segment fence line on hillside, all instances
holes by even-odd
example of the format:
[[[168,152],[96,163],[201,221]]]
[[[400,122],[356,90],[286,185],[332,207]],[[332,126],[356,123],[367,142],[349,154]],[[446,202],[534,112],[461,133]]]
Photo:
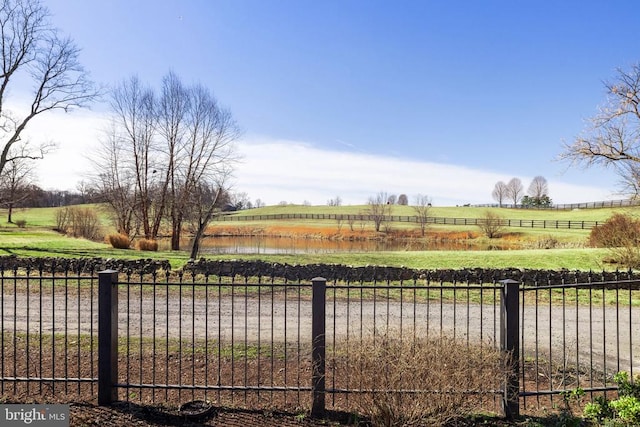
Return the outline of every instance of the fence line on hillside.
[[[566,204],[554,204],[547,206],[526,207],[519,204],[480,204],[468,205],[475,207],[486,207],[497,208],[518,209],[555,210],[597,209],[608,208],[629,207],[640,206],[640,199],[620,199],[618,200],[599,201],[591,202],[586,202]]]
[[[377,218],[381,222],[400,222],[421,224],[421,219],[416,216],[410,216],[392,215],[386,216],[382,219],[373,215],[366,215],[358,214],[354,215],[346,214],[293,214],[244,215],[240,216],[230,215],[223,215],[216,218],[216,221],[225,222],[262,221],[297,220],[329,220],[345,222],[374,222]],[[590,229],[601,225],[603,221],[559,220],[508,219],[500,219],[500,224],[506,227],[523,228],[564,229]],[[488,220],[481,218],[458,218],[436,217],[428,217],[425,221],[426,224],[443,225],[449,225],[480,226]]]

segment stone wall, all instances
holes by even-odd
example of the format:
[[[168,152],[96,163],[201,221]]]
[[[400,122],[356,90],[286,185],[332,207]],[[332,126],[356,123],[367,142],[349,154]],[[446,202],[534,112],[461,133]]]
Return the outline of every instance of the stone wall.
[[[515,280],[533,286],[599,282],[611,282],[621,280],[640,280],[640,274],[633,271],[610,271],[592,272],[563,270],[489,269],[414,269],[401,267],[369,266],[354,267],[345,265],[319,264],[294,265],[259,261],[229,260],[200,260],[188,263],[180,270],[172,271],[168,260],[141,259],[129,260],[93,258],[52,258],[0,256],[0,272],[19,270],[26,270],[32,273],[61,273],[92,274],[109,269],[132,274],[164,273],[169,274],[202,274],[215,276],[281,278],[293,281],[309,281],[316,277],[323,277],[331,282],[416,281],[423,283],[492,283],[507,279]]]
[[[187,272],[223,276],[260,277],[271,277],[284,278],[294,281],[309,281],[316,277],[323,277],[329,281],[371,282],[376,281],[416,281],[432,283],[450,283],[454,282],[473,283],[492,283],[507,279],[515,280],[530,285],[566,284],[626,280],[640,280],[640,274],[631,271],[619,272],[593,272],[558,270],[488,269],[415,269],[400,267],[370,266],[356,267],[344,265],[324,264],[293,265],[256,261],[224,261],[200,260],[186,264],[183,270]]]
[[[166,260],[140,259],[131,260],[117,259],[91,258],[64,258],[0,256],[0,271],[25,270],[35,273],[37,272],[48,273],[62,273],[93,274],[105,270],[115,270],[123,272],[141,273],[150,273],[163,270],[167,271],[171,269],[170,263]]]

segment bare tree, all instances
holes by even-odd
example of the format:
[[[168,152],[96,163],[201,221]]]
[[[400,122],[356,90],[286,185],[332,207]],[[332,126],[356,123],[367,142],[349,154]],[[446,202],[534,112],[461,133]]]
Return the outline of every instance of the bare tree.
[[[171,148],[174,142],[168,143],[167,148],[174,151],[174,158],[168,160],[172,167],[172,173],[169,188],[169,205],[172,230],[171,246],[174,251],[179,249],[180,240],[184,217],[193,206],[187,202],[198,185],[215,183],[219,186],[230,173],[230,167],[235,160],[233,143],[239,138],[240,131],[230,112],[220,107],[211,92],[201,85],[196,85],[185,92],[188,97],[184,128],[177,130],[181,135],[176,140],[176,148]],[[173,100],[179,103],[183,101]]]
[[[118,233],[130,236],[135,230],[135,216],[136,202],[135,188],[136,182],[135,171],[129,168],[126,161],[129,157],[128,146],[118,136],[116,128],[114,125],[110,130],[105,131],[104,136],[100,141],[100,145],[91,161],[93,165],[93,173],[89,178],[97,192],[105,201],[113,218],[114,225]]]
[[[142,227],[145,238],[156,239],[164,220],[168,219],[171,230],[171,248],[178,251],[185,222],[194,217],[200,218],[197,229],[206,227],[217,206],[218,195],[210,205],[201,199],[203,188],[214,187],[226,192],[220,184],[228,174],[233,160],[233,144],[239,135],[239,130],[229,111],[221,108],[212,94],[202,85],[186,87],[175,74],[169,73],[163,80],[161,94],[157,96],[134,76],[117,87],[112,96],[113,126],[103,144],[103,151],[96,165],[98,175],[94,178],[102,187],[120,225],[119,231],[128,235],[133,231],[132,218]]]
[[[336,196],[335,198],[331,199],[328,200],[327,203],[328,206],[333,206],[338,207],[342,205],[342,200],[340,196]]]
[[[158,173],[161,168],[160,146],[157,140],[156,124],[157,124],[155,97],[151,88],[146,87],[136,76],[122,82],[113,90],[110,103],[113,114],[114,125],[112,129],[114,142],[124,153],[119,170],[111,171],[117,174],[125,173],[133,176],[130,201],[132,210],[142,228],[142,233],[146,239],[155,239],[158,234],[166,207],[166,201],[167,175]]]
[[[477,222],[478,226],[484,233],[488,238],[493,238],[498,237],[502,233],[505,228],[503,218],[499,215],[491,211],[486,211],[481,218],[479,218]]]
[[[76,189],[78,193],[80,200],[80,204],[85,204],[91,201],[97,202],[97,194],[95,193],[95,189],[88,181],[84,180],[80,180],[76,185]]]
[[[387,203],[391,205],[392,205],[396,204],[397,196],[394,194],[392,194],[388,196]]]
[[[638,197],[640,186],[640,64],[636,64],[628,71],[618,69],[616,78],[612,81],[605,83],[607,97],[598,114],[591,118],[589,127],[570,144],[566,144],[560,158],[569,161],[573,164],[587,167],[596,166],[613,167],[621,178],[622,190]]]
[[[541,200],[544,196],[548,196],[548,184],[546,179],[542,176],[537,176],[533,178],[533,179],[528,188],[528,195],[533,199],[537,200]]]
[[[381,192],[374,196],[369,198],[367,203],[368,207],[367,212],[374,224],[375,231],[379,232],[382,224],[387,220],[387,216],[390,215],[391,206],[388,202],[388,197],[385,192]]]
[[[408,205],[408,198],[406,194],[400,194],[397,201],[398,205],[400,205],[404,206]]]
[[[191,176],[187,177],[184,173],[190,174],[189,165],[187,146],[185,134],[190,106],[190,102],[188,90],[175,73],[170,72],[163,78],[161,93],[157,106],[158,132],[164,154],[163,186],[160,193],[166,196],[168,205],[168,214],[171,226],[171,250],[179,250],[182,223],[184,219],[184,212],[181,208],[190,194],[189,192],[196,183]]]
[[[51,23],[49,11],[39,0],[0,0],[0,47],[2,51],[2,62],[0,62],[0,175],[10,161],[22,158],[34,159],[42,158],[50,147],[46,144],[28,151],[14,149],[27,125],[37,116],[48,111],[59,110],[69,111],[76,107],[83,107],[99,95],[78,60],[79,50],[70,38],[61,37]],[[26,79],[32,83],[33,90],[30,95],[30,105],[24,113],[8,109],[5,103],[9,91],[13,83]]]
[[[524,194],[524,188],[520,179],[518,178],[512,178],[507,184],[507,199],[512,201],[514,206],[519,204]]]
[[[195,213],[194,218],[196,226],[190,253],[190,259],[195,260],[199,254],[202,238],[204,237],[206,229],[212,218],[215,216],[216,212],[220,212],[222,207],[225,191],[221,185],[213,185],[205,184],[197,186],[195,190],[192,194],[194,208],[192,212]]]
[[[0,176],[0,205],[6,206],[7,210],[7,222],[12,223],[12,215],[14,206],[27,199],[32,192],[33,172],[33,164],[29,159],[23,158],[15,158],[8,162],[3,173]]]
[[[354,231],[354,226],[356,218],[356,215],[347,215],[347,222],[349,226],[350,231]]]
[[[499,206],[502,207],[504,201],[507,199],[508,195],[508,188],[506,184],[502,181],[498,181],[495,185],[492,194],[493,199],[498,202]]]
[[[253,205],[249,197],[248,193],[244,192],[228,192],[229,200],[228,204],[230,209],[235,210],[239,210],[250,209]],[[217,186],[220,187],[220,185]]]
[[[431,206],[431,199],[427,195],[418,194],[415,200],[415,204],[413,208],[416,214],[416,219],[420,227],[422,236],[424,237],[427,225],[430,210]]]

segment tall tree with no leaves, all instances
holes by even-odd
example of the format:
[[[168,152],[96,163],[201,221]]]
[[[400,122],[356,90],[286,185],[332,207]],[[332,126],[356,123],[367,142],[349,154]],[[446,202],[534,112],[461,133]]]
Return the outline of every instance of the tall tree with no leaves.
[[[544,196],[548,196],[548,183],[546,179],[542,176],[537,176],[533,178],[533,179],[528,188],[528,194],[532,199],[537,200],[541,200]]]
[[[93,164],[93,171],[90,181],[93,188],[107,204],[112,215],[114,225],[118,233],[129,236],[137,229],[135,221],[136,212],[136,195],[135,190],[136,176],[128,161],[131,157],[129,150],[131,146],[127,144],[126,139],[120,138],[117,127],[117,123],[113,122],[111,128],[105,131],[105,136],[100,140],[100,144],[91,160]]]
[[[498,203],[501,208],[503,203],[506,198],[507,198],[508,194],[508,188],[506,184],[502,181],[498,181],[495,185],[492,195],[493,199],[498,202]]]
[[[109,136],[113,150],[117,149],[126,154],[121,156],[116,152],[102,158],[102,164],[108,165],[121,157],[118,163],[113,165],[114,173],[120,174],[120,179],[109,178],[106,182],[113,181],[122,184],[126,183],[132,187],[126,190],[130,195],[129,202],[137,223],[142,229],[142,233],[146,239],[155,239],[158,234],[164,213],[166,196],[162,190],[166,185],[166,176],[157,172],[160,168],[160,148],[156,136],[157,117],[156,113],[155,96],[152,89],[145,86],[136,76],[121,82],[112,92],[110,101],[114,125],[111,129],[114,134]],[[131,176],[130,180],[121,180],[126,175]],[[112,193],[113,197],[123,193]],[[98,169],[103,167],[98,164]]]
[[[234,160],[233,144],[241,134],[230,112],[220,107],[215,97],[201,85],[185,86],[173,72],[163,78],[161,94],[157,95],[134,78],[124,81],[112,94],[113,123],[96,165],[97,176],[92,179],[114,211],[121,232],[129,234],[140,226],[146,239],[156,239],[164,220],[168,219],[172,249],[179,249],[185,222],[198,216],[200,228],[206,227],[217,206],[218,197],[206,199],[204,189],[213,187],[225,191],[220,185],[228,177]]]
[[[388,200],[387,192],[379,192],[376,196],[370,197],[367,202],[368,206],[367,212],[374,224],[375,231],[379,232],[382,224],[387,220],[387,216],[391,214],[391,205]]]
[[[27,199],[32,192],[33,170],[33,162],[25,158],[18,158],[10,161],[5,168],[4,172],[0,176],[0,206],[4,205],[7,209],[7,222],[12,223],[13,208],[19,203]]]
[[[430,210],[431,206],[431,198],[425,195],[418,194],[415,200],[415,204],[413,207],[414,211],[416,214],[416,220],[420,227],[422,236],[424,237],[427,225]]]
[[[507,199],[513,202],[513,205],[518,205],[522,198],[524,194],[524,188],[522,183],[519,178],[512,178],[507,184]]]
[[[184,105],[184,117],[168,117],[171,121],[176,120],[177,127],[174,141],[165,140],[167,147],[173,154],[169,162],[171,170],[168,192],[169,211],[172,229],[171,247],[175,250],[179,249],[182,227],[189,210],[194,206],[188,202],[199,185],[214,183],[219,188],[230,174],[231,164],[235,161],[233,144],[239,137],[240,131],[230,112],[219,106],[216,99],[206,87],[199,85],[195,85],[184,92],[179,88],[165,87],[165,96],[168,89],[172,94],[165,102],[175,104],[175,109],[178,114]],[[177,84],[169,75],[168,85]],[[212,212],[216,207],[217,197],[211,207]],[[173,94],[178,97],[187,96],[184,100],[177,99]]]
[[[636,196],[640,195],[640,64],[636,64],[627,71],[619,69],[616,78],[612,81],[605,83],[607,97],[598,114],[591,118],[589,127],[570,144],[566,144],[560,158],[569,161],[573,164],[587,167],[596,166],[613,167],[620,177],[624,192]]]
[[[49,10],[38,0],[0,0],[0,47],[2,54],[0,65],[0,175],[10,161],[22,158],[39,159],[47,152],[47,145],[42,145],[29,151],[15,149],[15,144],[21,140],[21,135],[31,121],[39,115],[48,111],[59,110],[68,111],[73,108],[85,106],[97,96],[97,92],[78,60],[79,50],[72,40],[61,36],[50,21]],[[7,104],[10,89],[20,80],[28,80],[33,88],[27,99],[29,105],[25,112],[9,109]]]

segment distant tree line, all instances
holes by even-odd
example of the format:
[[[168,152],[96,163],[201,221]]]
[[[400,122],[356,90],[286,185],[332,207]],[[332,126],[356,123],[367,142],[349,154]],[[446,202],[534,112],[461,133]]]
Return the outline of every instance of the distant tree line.
[[[101,201],[96,195],[86,193],[62,190],[45,190],[38,186],[32,183],[28,183],[17,185],[12,185],[11,181],[7,182],[4,178],[0,178],[0,208],[7,209],[7,222],[13,223],[12,215],[14,209],[31,208],[58,207],[90,203]]]

